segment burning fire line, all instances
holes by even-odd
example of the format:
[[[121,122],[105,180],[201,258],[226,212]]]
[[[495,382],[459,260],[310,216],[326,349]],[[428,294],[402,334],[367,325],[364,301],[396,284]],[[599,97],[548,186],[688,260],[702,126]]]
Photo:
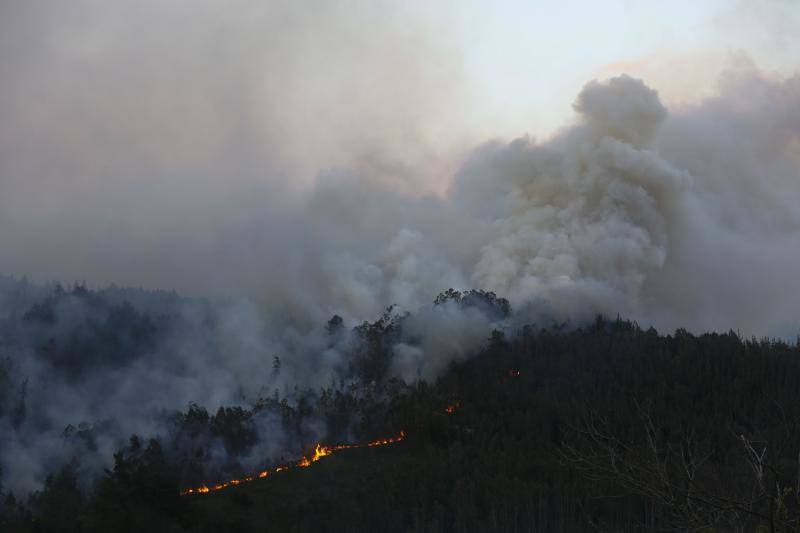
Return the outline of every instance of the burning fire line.
[[[377,440],[362,444],[346,444],[327,446],[317,443],[313,455],[309,456],[304,456],[296,463],[276,467],[270,470],[265,470],[253,475],[231,480],[213,485],[202,485],[198,487],[190,488],[180,492],[181,495],[202,494],[221,490],[260,478],[265,478],[276,473],[294,468],[303,468],[308,467],[322,458],[341,450],[358,448],[382,446],[399,442],[405,438],[405,432],[401,431],[397,436]],[[518,370],[509,370],[506,376],[501,379],[500,383],[502,384],[513,378],[519,377],[522,373]],[[460,407],[460,402],[456,401],[444,408],[445,413],[452,414]]]
[[[317,442],[313,455],[308,456],[304,456],[297,462],[292,464],[279,466],[269,470],[265,470],[253,475],[231,480],[217,484],[211,485],[203,485],[181,491],[181,495],[201,494],[218,491],[252,481],[259,478],[265,478],[276,473],[294,468],[303,468],[308,467],[322,458],[341,450],[358,448],[382,446],[399,442],[405,438],[405,432],[401,431],[398,435],[361,444],[345,444],[330,446],[324,446]]]

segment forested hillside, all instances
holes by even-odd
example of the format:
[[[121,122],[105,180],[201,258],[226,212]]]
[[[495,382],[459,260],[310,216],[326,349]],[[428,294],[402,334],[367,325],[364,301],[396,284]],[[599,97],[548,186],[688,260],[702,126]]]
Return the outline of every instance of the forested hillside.
[[[665,335],[628,321],[598,318],[590,325],[535,325],[491,332],[474,357],[452,361],[438,379],[406,382],[389,373],[406,317],[388,312],[377,320],[352,328],[349,378],[333,380],[326,386],[286,390],[208,412],[201,397],[182,412],[164,412],[164,431],[156,435],[133,435],[115,452],[113,465],[91,484],[82,481],[80,456],[51,474],[43,488],[29,495],[2,491],[2,531],[535,531],[797,531],[800,436],[800,351],[795,343],[740,338],[736,333],[694,335],[683,330]],[[182,490],[254,473],[260,468],[289,463],[312,451],[321,433],[313,428],[320,423],[327,427],[322,440],[329,445],[365,442],[403,431],[406,439],[392,445],[342,450],[305,468],[295,468],[212,493],[180,496]],[[143,351],[162,334],[168,318],[154,319],[140,306],[121,303],[107,309],[107,321],[119,321],[108,330],[129,336],[125,346],[142,346]],[[443,292],[435,305],[483,306],[485,314],[508,315],[507,303],[487,293]],[[80,342],[116,342],[99,323],[92,340],[42,347],[41,357],[68,372]],[[9,372],[0,375],[7,410],[20,409],[21,385],[12,383]],[[78,438],[90,449],[98,426],[66,427],[64,441]],[[254,460],[251,452],[269,434],[292,442]],[[47,325],[51,314],[42,303],[31,306],[21,320]],[[252,372],[281,373],[281,359],[276,356]],[[326,334],[335,338],[345,327],[336,316],[326,325]],[[134,348],[119,357],[137,357]]]

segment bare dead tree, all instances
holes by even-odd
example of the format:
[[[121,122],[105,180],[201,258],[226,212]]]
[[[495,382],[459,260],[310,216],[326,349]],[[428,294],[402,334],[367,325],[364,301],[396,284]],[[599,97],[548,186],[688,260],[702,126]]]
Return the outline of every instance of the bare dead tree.
[[[782,482],[778,471],[770,461],[767,447],[740,434],[741,454],[724,463],[714,456],[710,448],[700,446],[694,429],[687,429],[678,437],[667,438],[663,427],[655,422],[649,409],[636,403],[639,419],[634,433],[624,440],[616,434],[608,417],[590,409],[580,425],[571,427],[571,434],[563,441],[560,453],[561,462],[593,482],[600,482],[607,491],[614,487],[626,494],[638,495],[651,501],[664,511],[664,524],[659,526],[668,531],[752,531],[779,532],[800,531],[797,492],[800,488],[800,456],[798,462],[796,488]],[[789,495],[795,491],[794,503],[789,510]]]

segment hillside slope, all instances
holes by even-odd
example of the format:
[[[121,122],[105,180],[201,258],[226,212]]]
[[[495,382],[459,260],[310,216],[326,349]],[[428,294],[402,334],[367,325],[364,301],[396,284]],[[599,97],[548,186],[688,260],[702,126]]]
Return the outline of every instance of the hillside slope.
[[[695,336],[680,330],[667,337],[629,322],[597,320],[593,325],[579,329],[527,327],[511,340],[497,332],[479,356],[450,368],[440,381],[396,388],[384,402],[382,425],[406,430],[407,438],[396,445],[340,451],[306,468],[294,469],[215,493],[178,497],[178,473],[159,457],[157,446],[136,458],[121,458],[88,498],[70,497],[69,482],[56,479],[30,502],[34,522],[7,504],[4,521],[20,531],[335,531],[658,531],[662,530],[753,531],[760,526],[773,531],[797,531],[798,510],[796,492],[800,427],[800,350],[780,342],[743,340],[734,334]],[[46,524],[55,516],[63,517],[56,528]]]

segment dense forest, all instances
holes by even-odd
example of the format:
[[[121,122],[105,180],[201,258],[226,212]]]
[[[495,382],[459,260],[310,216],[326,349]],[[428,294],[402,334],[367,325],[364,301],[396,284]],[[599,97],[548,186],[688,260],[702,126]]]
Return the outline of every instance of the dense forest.
[[[783,532],[800,530],[800,350],[797,345],[775,340],[744,339],[736,333],[695,335],[681,329],[665,336],[628,320],[599,318],[589,324],[531,324],[492,330],[472,357],[453,360],[437,379],[406,382],[390,372],[409,316],[390,309],[376,320],[348,328],[334,315],[323,328],[331,346],[346,335],[349,345],[347,370],[324,386],[286,388],[208,412],[201,397],[181,411],[162,411],[157,434],[129,434],[99,475],[87,476],[81,455],[96,451],[113,420],[62,426],[62,446],[73,451],[62,464],[54,464],[43,486],[27,494],[0,486],[0,530],[34,532],[181,531],[715,531]],[[94,292],[80,286],[40,288],[1,323],[5,355],[0,371],[0,414],[10,427],[24,428],[35,415],[31,386],[15,367],[14,353],[23,329],[36,342],[35,356],[71,381],[102,367],[120,368],[153,350],[180,317],[158,312],[178,297],[167,292],[136,300],[137,293]],[[294,460],[314,449],[315,443],[342,444],[366,442],[403,431],[406,438],[392,445],[343,450],[304,469],[294,469],[210,494],[180,495],[187,488],[221,481]],[[505,320],[511,313],[508,302],[488,292],[448,290],[438,296],[433,306],[454,305]],[[92,317],[70,333],[54,334],[60,300],[91,300]],[[278,376],[287,362],[276,355],[252,370]],[[254,459],[253,451],[272,435],[282,442]]]

